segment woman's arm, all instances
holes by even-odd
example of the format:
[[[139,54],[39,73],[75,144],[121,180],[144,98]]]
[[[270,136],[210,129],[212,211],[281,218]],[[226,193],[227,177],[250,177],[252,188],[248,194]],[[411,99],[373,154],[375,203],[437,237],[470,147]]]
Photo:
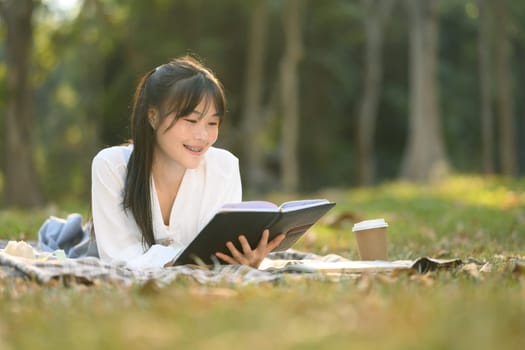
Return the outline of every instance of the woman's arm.
[[[115,147],[101,151],[94,159],[92,163],[92,210],[95,233],[99,254],[103,261],[118,263],[123,263],[132,268],[149,267],[161,267],[178,253],[175,248],[156,245],[145,251],[139,229],[132,215],[123,209],[122,200],[126,170],[127,158],[124,153],[125,147]]]

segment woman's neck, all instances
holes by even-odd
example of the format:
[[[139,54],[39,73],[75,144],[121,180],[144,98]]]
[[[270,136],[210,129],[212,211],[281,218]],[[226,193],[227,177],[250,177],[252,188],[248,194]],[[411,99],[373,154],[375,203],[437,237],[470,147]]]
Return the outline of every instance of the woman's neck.
[[[164,162],[154,161],[152,167],[152,175],[156,183],[167,186],[172,186],[180,183],[184,175],[186,169],[178,164],[174,163],[168,163]]]
[[[156,190],[164,224],[169,226],[169,221],[172,208],[183,178],[186,169],[175,162],[164,162],[157,158],[155,158],[152,167],[152,175]]]

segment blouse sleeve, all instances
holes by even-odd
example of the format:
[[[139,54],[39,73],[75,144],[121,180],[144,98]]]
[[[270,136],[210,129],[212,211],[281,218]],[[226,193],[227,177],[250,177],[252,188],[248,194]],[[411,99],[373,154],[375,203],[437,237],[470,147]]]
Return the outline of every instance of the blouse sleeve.
[[[233,170],[230,177],[229,176],[229,181],[226,188],[224,197],[223,204],[232,203],[239,203],[242,199],[242,188],[241,179],[238,160],[235,159]]]
[[[114,263],[123,263],[132,268],[161,267],[174,258],[178,252],[175,248],[158,245],[153,245],[149,250],[145,251],[139,229],[132,215],[122,208],[122,196],[127,165],[119,153],[120,159],[113,159],[112,153],[102,150],[94,159],[92,163],[92,214],[98,251],[102,260]]]
[[[199,226],[197,232],[203,229],[206,225],[220,209],[224,204],[237,203],[242,200],[242,186],[238,159],[233,154],[221,149],[212,148],[208,152],[206,172],[203,194],[201,201]]]

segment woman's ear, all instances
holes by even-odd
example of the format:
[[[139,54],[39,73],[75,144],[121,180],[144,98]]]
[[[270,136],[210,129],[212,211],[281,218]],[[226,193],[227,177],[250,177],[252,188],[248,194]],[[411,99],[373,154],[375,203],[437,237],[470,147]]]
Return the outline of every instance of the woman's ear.
[[[158,122],[158,113],[156,109],[154,108],[150,108],[148,111],[148,120],[153,130],[156,130]]]

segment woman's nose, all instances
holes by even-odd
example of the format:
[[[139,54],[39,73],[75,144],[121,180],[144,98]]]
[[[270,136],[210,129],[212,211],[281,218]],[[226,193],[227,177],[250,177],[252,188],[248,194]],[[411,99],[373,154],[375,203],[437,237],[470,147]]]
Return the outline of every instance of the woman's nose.
[[[194,137],[197,139],[201,140],[205,140],[207,137],[208,133],[206,128],[206,124],[201,121],[195,124],[194,133]]]

